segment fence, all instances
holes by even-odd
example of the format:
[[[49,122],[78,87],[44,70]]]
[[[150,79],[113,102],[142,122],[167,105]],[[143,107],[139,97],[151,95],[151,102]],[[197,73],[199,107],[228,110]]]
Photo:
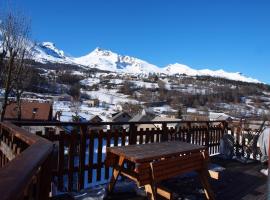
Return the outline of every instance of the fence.
[[[23,122],[16,122],[17,125],[26,126],[47,126],[62,127],[63,130],[49,129],[47,128],[45,132],[37,131],[36,134],[40,135],[56,143],[58,147],[58,154],[55,160],[53,173],[55,178],[54,181],[60,191],[69,191],[80,190],[86,187],[93,185],[107,182],[111,174],[111,169],[105,167],[104,163],[105,159],[106,147],[115,146],[119,146],[157,142],[178,140],[196,144],[208,146],[210,155],[219,153],[220,139],[227,130],[227,125],[224,121],[206,122],[191,122],[183,121],[179,122],[171,121],[162,122],[138,122],[116,123],[105,122],[96,124],[94,123],[61,123],[57,122],[45,123]],[[155,125],[156,128],[150,129],[140,129],[136,128],[141,124],[148,124]],[[91,127],[103,127],[99,130],[91,130]],[[104,129],[105,126],[109,128]]]

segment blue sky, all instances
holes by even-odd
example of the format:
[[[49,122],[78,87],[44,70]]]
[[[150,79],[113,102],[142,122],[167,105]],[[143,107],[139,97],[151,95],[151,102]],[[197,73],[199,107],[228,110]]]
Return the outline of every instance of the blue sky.
[[[270,1],[256,0],[83,0],[42,0],[17,0],[12,3],[32,19],[32,37],[37,41],[53,41],[57,47],[74,56],[81,56],[88,53],[98,46],[121,54],[134,56],[145,60],[156,65],[161,66],[176,62],[188,65],[197,69],[207,68],[214,69],[222,68],[228,71],[238,71],[270,84]],[[0,0],[0,6],[5,4],[5,0]]]

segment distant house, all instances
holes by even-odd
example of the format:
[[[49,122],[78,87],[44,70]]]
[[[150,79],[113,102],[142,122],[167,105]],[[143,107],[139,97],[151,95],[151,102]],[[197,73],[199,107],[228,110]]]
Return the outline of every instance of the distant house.
[[[114,122],[128,122],[131,118],[131,117],[128,113],[124,112],[118,112],[113,114],[112,113],[111,121]],[[110,128],[115,129],[125,129],[129,126],[125,125],[114,125]]]
[[[52,108],[52,104],[49,102],[41,102],[33,101],[35,102],[22,101],[21,106],[21,120],[41,121],[51,121],[52,119],[52,112],[53,114]],[[5,114],[4,119],[11,120],[16,120],[17,118],[17,106],[16,102],[12,102],[7,106]]]
[[[112,116],[111,121],[114,122],[128,122],[131,118],[131,116],[126,112],[119,112],[112,114]]]
[[[89,118],[88,122],[95,123],[99,123],[103,121],[98,115],[93,115],[93,116]]]
[[[71,101],[72,99],[73,98],[69,95],[67,94],[63,94],[65,95],[60,95],[62,96],[58,97],[58,101]]]
[[[90,117],[87,121],[91,123],[99,123],[104,121],[97,115],[94,115]],[[106,125],[96,125],[94,126],[90,126],[89,125],[88,130],[101,130],[106,129]]]
[[[155,116],[154,117],[153,113],[147,112],[148,111],[144,109],[142,112],[134,116],[130,121],[131,122],[148,122],[152,121],[152,120]],[[157,128],[154,124],[150,123],[151,124],[137,124],[136,126],[137,130],[139,130],[144,129],[142,130],[151,129],[157,129]]]
[[[216,113],[210,112],[209,115],[209,120],[214,121],[232,121],[232,117],[226,114],[222,113]]]
[[[190,113],[182,115],[182,120],[185,121],[208,121],[209,119],[208,115],[204,114],[196,113]]]
[[[167,124],[167,128],[176,128],[179,124],[179,122],[183,120],[180,119],[165,117],[158,116],[154,118],[153,117],[152,121],[161,122],[166,122],[171,121],[175,123],[169,123]],[[162,124],[155,124],[156,127],[162,129]]]
[[[91,99],[84,102],[90,107],[95,107],[99,106],[99,100],[97,99]]]

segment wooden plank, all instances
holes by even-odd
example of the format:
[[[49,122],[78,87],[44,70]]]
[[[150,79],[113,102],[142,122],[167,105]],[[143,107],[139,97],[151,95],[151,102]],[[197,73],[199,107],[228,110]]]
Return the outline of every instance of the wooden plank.
[[[147,129],[144,131],[145,137],[146,135],[145,142],[145,143],[149,143],[150,139],[151,130],[150,132],[149,128],[145,128]]]
[[[68,160],[68,167],[69,171],[68,176],[68,191],[72,191],[73,190],[73,186],[74,182],[73,183],[74,177],[73,179],[74,173],[74,162],[75,152],[76,138],[76,134],[77,134],[76,130],[74,130],[71,132],[71,136],[69,142]]]
[[[91,130],[89,133],[89,159],[88,157],[89,163],[88,178],[88,182],[91,183],[92,183],[93,173],[93,166],[94,150],[94,134]]]
[[[122,130],[121,133],[121,146],[125,146],[126,138],[126,130]]]
[[[79,172],[78,179],[79,177],[78,186],[78,190],[82,190],[84,187],[84,183],[85,167],[85,162],[86,146],[86,138],[87,126],[80,126],[80,134],[81,140],[80,138],[79,161]]]
[[[96,180],[99,181],[101,180],[101,176],[102,160],[102,154],[103,140],[102,142],[103,138],[103,134],[104,134],[103,130],[100,130],[99,132],[98,141],[98,145],[97,160],[97,167],[98,165],[96,176]]]
[[[64,162],[64,136],[65,132],[63,131],[60,132],[60,137],[58,149],[58,190],[61,191],[63,190],[63,178]]]
[[[111,132],[109,129],[106,133],[106,146],[107,148],[110,147],[111,143]],[[105,179],[108,179],[109,177],[109,168],[110,170],[109,166],[105,166]],[[109,159],[107,155],[106,158],[107,159]]]

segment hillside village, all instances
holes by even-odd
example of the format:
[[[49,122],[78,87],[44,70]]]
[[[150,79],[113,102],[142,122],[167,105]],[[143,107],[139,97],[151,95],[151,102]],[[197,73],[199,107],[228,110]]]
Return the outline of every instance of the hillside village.
[[[120,113],[126,113],[130,116],[130,120],[138,115],[147,116],[146,120],[150,121],[158,117],[164,120],[168,119],[191,120],[199,121],[210,120],[221,120],[247,118],[260,119],[269,117],[270,93],[270,87],[262,83],[251,83],[210,76],[188,76],[184,74],[178,74],[170,75],[162,73],[134,74],[105,71],[97,68],[86,69],[81,67],[70,65],[49,63],[45,64],[32,62],[33,74],[32,82],[38,81],[32,85],[23,93],[22,98],[24,102],[46,102],[50,104],[52,109],[52,119],[66,122],[75,120],[90,121],[96,117],[105,122],[114,121],[113,116]]]

